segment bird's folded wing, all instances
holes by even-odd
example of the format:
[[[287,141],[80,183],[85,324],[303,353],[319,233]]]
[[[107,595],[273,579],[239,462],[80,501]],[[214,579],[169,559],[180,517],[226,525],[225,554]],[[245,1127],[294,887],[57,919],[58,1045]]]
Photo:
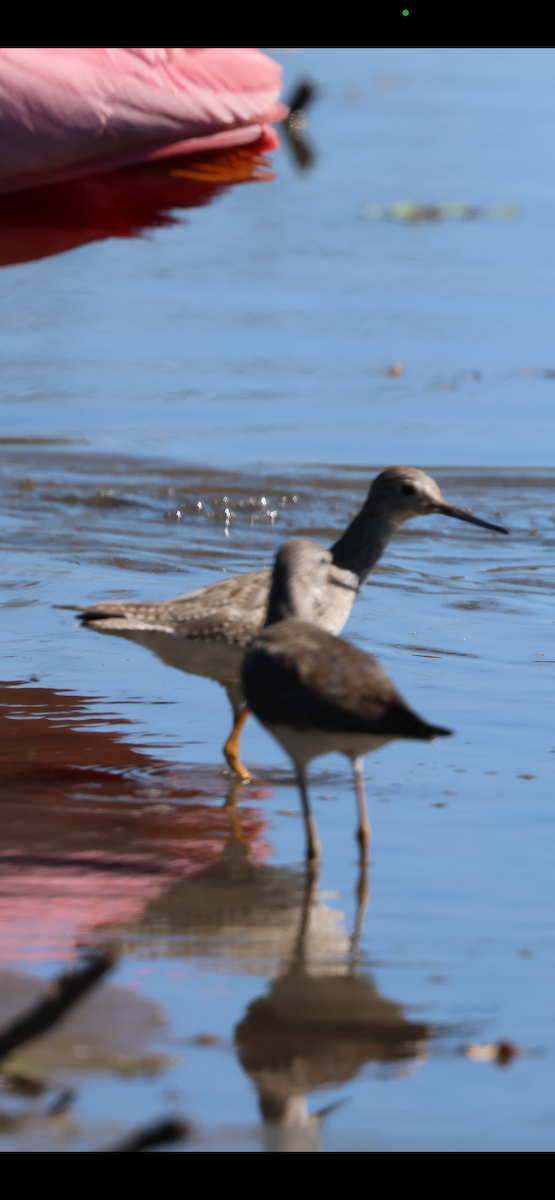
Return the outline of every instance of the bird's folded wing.
[[[243,680],[247,699],[257,716],[266,724],[288,724],[294,728],[357,732],[397,733],[401,736],[423,736],[426,725],[405,703],[388,676],[374,659],[356,647],[309,624],[292,621],[269,627],[255,640],[245,662]]]
[[[102,629],[159,629],[172,632],[181,637],[222,640],[247,643],[259,630],[264,620],[268,596],[270,571],[265,570],[221,580],[174,599],[160,602],[105,602],[79,610],[81,620],[86,624]]]

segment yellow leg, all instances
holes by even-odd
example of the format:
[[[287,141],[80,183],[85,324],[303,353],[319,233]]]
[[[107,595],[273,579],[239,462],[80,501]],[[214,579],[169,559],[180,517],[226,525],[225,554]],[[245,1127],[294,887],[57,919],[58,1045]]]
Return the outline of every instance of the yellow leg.
[[[238,883],[250,879],[252,870],[249,852],[249,843],[243,831],[240,816],[240,812],[237,802],[242,785],[238,778],[233,778],[230,784],[229,793],[223,806],[229,818],[230,824],[230,835],[224,853],[222,865],[225,865],[227,879]]]
[[[244,783],[249,782],[251,778],[250,774],[241,762],[239,758],[239,745],[241,732],[250,712],[248,705],[245,705],[236,721],[233,729],[224,747],[224,752],[228,763],[232,769]]]
[[[237,812],[237,803],[241,789],[241,780],[237,778],[234,778],[230,781],[228,794],[222,806],[229,814]]]

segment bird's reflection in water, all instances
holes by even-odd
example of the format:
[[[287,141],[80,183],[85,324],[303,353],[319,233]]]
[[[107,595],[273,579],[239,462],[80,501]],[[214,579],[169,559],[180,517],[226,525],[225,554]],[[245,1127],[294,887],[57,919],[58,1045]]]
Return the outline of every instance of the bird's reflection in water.
[[[343,913],[322,902],[315,870],[253,863],[237,799],[238,785],[232,785],[225,807],[231,823],[224,855],[196,876],[173,883],[147,904],[138,921],[120,932],[122,948],[145,951],[150,957],[198,957],[220,970],[224,960],[226,971],[272,978],[268,993],[252,1002],[235,1030],[235,1045],[241,1066],[256,1088],[268,1151],[317,1150],[321,1121],[337,1104],[310,1111],[306,1098],[311,1092],[344,1085],[369,1063],[411,1066],[423,1057],[432,1031],[429,1024],[408,1020],[400,1004],[381,995],[361,964],[360,946],[368,897],[368,868],[361,864],[356,895],[356,910],[351,938],[345,931]]]
[[[231,784],[223,806],[219,781],[208,776],[183,777],[132,748],[106,720],[97,728],[83,697],[59,695],[47,688],[6,685],[0,689],[0,770],[3,786],[3,829],[0,841],[0,962],[73,958],[75,940],[117,942],[121,951],[159,959],[180,957],[200,960],[202,977],[208,969],[272,980],[267,994],[252,1003],[235,1031],[240,1064],[257,1088],[268,1147],[278,1150],[316,1148],[322,1112],[309,1114],[307,1097],[312,1091],[344,1085],[368,1062],[395,1063],[417,1059],[430,1032],[427,1025],[407,1021],[400,1005],[381,996],[361,965],[359,949],[367,894],[366,873],[361,871],[352,939],[345,932],[344,914],[319,895],[316,871],[267,863],[266,820],[260,807],[237,806],[240,783]],[[191,1032],[198,1026],[200,1013],[195,1006],[190,1015]]]
[[[140,945],[150,957],[177,956],[197,956],[217,964],[238,973],[271,977],[295,954],[299,928],[307,914],[305,871],[289,866],[278,866],[254,860],[249,824],[244,820],[244,809],[236,807],[241,784],[232,783],[224,808],[229,822],[229,833],[223,854],[199,873],[172,883],[146,905],[138,920],[118,932],[123,944],[134,950]],[[349,942],[343,927],[343,914],[312,898],[309,928],[305,935],[306,953],[315,960],[334,963],[348,952]]]
[[[368,1063],[394,1064],[414,1062],[423,1056],[431,1030],[428,1024],[407,1020],[400,1005],[380,995],[371,979],[360,972],[360,941],[368,892],[365,866],[361,867],[355,928],[349,952],[333,962],[318,961],[311,952],[310,933],[316,883],[309,873],[297,941],[286,969],[274,980],[267,995],[252,1002],[234,1034],[240,1062],[256,1087],[265,1131],[266,1148],[272,1151],[303,1151],[318,1150],[320,1122],[338,1104],[332,1104],[311,1114],[305,1097],[314,1091],[347,1083]]]
[[[268,1151],[317,1151],[321,1121],[337,1103],[310,1112],[306,1098],[311,1092],[344,1085],[369,1063],[408,1068],[425,1056],[431,1025],[407,1019],[400,1004],[382,996],[361,966],[360,945],[368,896],[367,867],[361,865],[352,937],[344,929],[344,914],[322,903],[315,871],[252,863],[232,788],[226,806],[232,827],[224,856],[199,875],[176,883],[148,904],[136,926],[126,932],[135,950],[141,945],[150,955],[197,956],[237,973],[274,977],[267,994],[253,1001],[235,1030],[235,1044],[241,1066],[256,1088]]]
[[[154,632],[147,629],[123,629],[103,628],[101,632],[135,642],[154,653],[165,664],[185,673],[215,680],[225,689],[232,709],[234,720],[238,718],[245,702],[240,682],[241,668],[245,651],[245,645],[223,641],[199,640],[159,630]]]

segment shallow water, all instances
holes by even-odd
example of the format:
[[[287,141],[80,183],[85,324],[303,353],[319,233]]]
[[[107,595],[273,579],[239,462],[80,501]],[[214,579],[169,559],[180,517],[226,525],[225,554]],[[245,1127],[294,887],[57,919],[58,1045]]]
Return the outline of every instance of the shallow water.
[[[551,170],[542,147],[552,122],[552,51],[385,51],[284,53],[287,80],[310,74],[321,86],[308,131],[319,157],[311,174],[296,173],[286,146],[274,155],[277,181],[236,188],[210,207],[144,241],[110,240],[2,271],[1,618],[0,752],[4,813],[0,852],[0,1013],[6,1022],[87,943],[117,942],[122,955],[111,977],[53,1033],[20,1051],[13,1067],[42,1077],[49,1086],[35,1101],[5,1094],[0,1136],[3,1149],[98,1147],[168,1111],[194,1123],[183,1150],[553,1150],[551,1066],[553,1057],[552,772],[554,469],[551,465]],[[346,762],[335,756],[314,763],[310,784],[324,853],[317,892],[307,891],[297,793],[286,756],[251,718],[242,747],[256,781],[236,794],[221,755],[231,713],[224,690],[209,678],[176,670],[141,645],[81,628],[68,606],[107,598],[160,599],[266,564],[288,535],[310,535],[329,545],[359,506],[376,471],[394,460],[430,469],[448,500],[511,528],[510,539],[438,516],[412,521],[394,539],[356,604],[345,634],[379,658],[416,711],[455,730],[455,737],[430,745],[395,744],[365,760],[373,838],[368,898],[358,877],[354,801]],[[368,221],[365,204],[420,203],[515,204],[515,220]],[[461,1048],[501,1041],[520,1047],[509,1063]],[[69,1085],[77,1092],[64,1114],[44,1116],[51,1099]],[[310,1114],[344,1100],[319,1123]]]

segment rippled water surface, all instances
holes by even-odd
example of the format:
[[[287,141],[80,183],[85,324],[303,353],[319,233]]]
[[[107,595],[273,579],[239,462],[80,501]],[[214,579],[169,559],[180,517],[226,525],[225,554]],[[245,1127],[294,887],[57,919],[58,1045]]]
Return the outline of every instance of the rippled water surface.
[[[1,622],[0,1020],[6,1024],[90,942],[117,944],[121,957],[108,979],[50,1033],[18,1050],[9,1069],[45,1084],[35,1098],[2,1091],[0,1145],[5,1149],[87,1149],[110,1145],[125,1132],[168,1112],[185,1116],[193,1132],[176,1150],[553,1150],[553,922],[553,548],[555,541],[551,295],[553,289],[552,168],[544,148],[554,120],[553,51],[307,51],[283,55],[287,88],[305,74],[320,86],[308,133],[317,155],[312,172],[298,173],[286,146],[275,154],[276,181],[237,187],[183,223],[138,240],[112,239],[1,271],[0,489]],[[398,533],[358,599],[345,634],[378,657],[419,713],[456,731],[454,738],[432,744],[394,744],[364,760],[373,836],[368,888],[358,874],[354,804],[347,762],[333,755],[312,764],[310,783],[323,850],[321,876],[311,892],[303,869],[303,834],[291,765],[275,742],[251,718],[241,752],[254,773],[251,785],[234,787],[221,753],[232,715],[225,692],[196,661],[186,673],[135,642],[81,628],[69,606],[109,599],[162,599],[271,562],[282,540],[300,534],[331,544],[360,505],[377,470],[393,461],[421,466],[433,473],[446,499],[510,528],[510,538],[437,516],[413,520]],[[404,201],[423,206],[459,201],[479,209],[475,217],[393,218],[365,208]],[[75,1096],[52,1114],[57,1095],[70,1087]],[[493,205],[514,205],[517,214],[494,215]]]

